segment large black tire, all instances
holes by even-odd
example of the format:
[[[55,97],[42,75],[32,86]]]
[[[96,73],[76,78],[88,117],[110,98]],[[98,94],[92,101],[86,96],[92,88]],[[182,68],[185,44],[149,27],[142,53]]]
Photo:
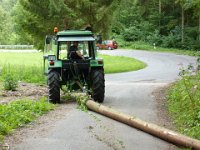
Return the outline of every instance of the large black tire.
[[[92,71],[92,78],[91,76],[92,80],[92,97],[94,100],[95,101],[100,102],[98,103],[103,103],[104,99],[105,89],[105,83],[104,74],[104,70],[102,69],[95,69],[93,70]]]
[[[49,102],[56,104],[54,103],[60,103],[60,74],[54,70],[49,70],[48,75],[48,81],[49,93],[48,98]]]

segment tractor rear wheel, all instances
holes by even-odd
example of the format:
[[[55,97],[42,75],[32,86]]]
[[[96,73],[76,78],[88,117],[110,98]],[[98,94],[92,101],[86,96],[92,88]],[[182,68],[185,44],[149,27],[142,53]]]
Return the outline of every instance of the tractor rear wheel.
[[[92,97],[94,100],[95,101],[100,102],[98,103],[103,103],[104,99],[105,89],[105,83],[104,74],[104,70],[102,69],[94,69],[92,72]]]
[[[49,95],[49,102],[54,103],[60,103],[60,75],[57,71],[53,70],[49,70],[48,75],[48,79]]]

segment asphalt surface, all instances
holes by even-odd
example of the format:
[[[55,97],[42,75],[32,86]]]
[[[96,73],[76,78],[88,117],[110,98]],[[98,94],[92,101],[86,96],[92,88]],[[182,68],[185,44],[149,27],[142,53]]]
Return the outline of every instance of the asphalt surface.
[[[86,150],[119,150],[123,149],[130,150],[161,150],[177,149],[173,145],[152,136],[148,134],[133,128],[95,113],[91,112],[86,113],[76,109],[76,105],[75,103],[68,104],[60,104],[65,106],[62,116],[48,125],[42,124],[47,127],[42,129],[36,127],[36,129],[30,131],[29,134],[24,135],[23,140],[14,145],[11,149],[22,150],[79,150],[77,149]],[[148,67],[142,70],[132,72],[106,75],[106,92],[104,105],[114,108],[120,111],[140,118],[153,123],[157,123],[159,119],[157,115],[158,111],[156,107],[156,102],[152,93],[155,89],[160,88],[178,79],[179,69],[181,65],[186,66],[191,63],[195,64],[195,58],[193,57],[164,53],[140,51],[134,51],[115,50],[111,51],[101,51],[100,53],[105,54],[134,57],[148,64]]]

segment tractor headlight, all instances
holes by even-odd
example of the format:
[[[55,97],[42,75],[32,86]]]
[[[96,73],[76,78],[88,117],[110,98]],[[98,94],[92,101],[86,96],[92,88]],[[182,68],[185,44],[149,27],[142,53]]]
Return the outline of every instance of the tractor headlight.
[[[54,55],[49,55],[48,58],[49,61],[55,61],[56,60],[56,56]]]

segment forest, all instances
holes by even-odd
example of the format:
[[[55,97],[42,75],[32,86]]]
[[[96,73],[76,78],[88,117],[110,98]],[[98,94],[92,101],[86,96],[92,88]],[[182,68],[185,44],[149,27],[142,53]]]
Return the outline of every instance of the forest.
[[[87,25],[91,26],[95,34],[102,35],[104,39],[115,38],[128,42],[141,41],[151,45],[169,48],[175,48],[191,50],[200,50],[200,0],[95,0],[48,0],[44,1],[24,0],[0,0],[0,44],[32,44],[39,49],[43,49],[43,43],[45,35],[52,34],[54,26],[58,26],[59,30],[74,29],[84,29]]]

